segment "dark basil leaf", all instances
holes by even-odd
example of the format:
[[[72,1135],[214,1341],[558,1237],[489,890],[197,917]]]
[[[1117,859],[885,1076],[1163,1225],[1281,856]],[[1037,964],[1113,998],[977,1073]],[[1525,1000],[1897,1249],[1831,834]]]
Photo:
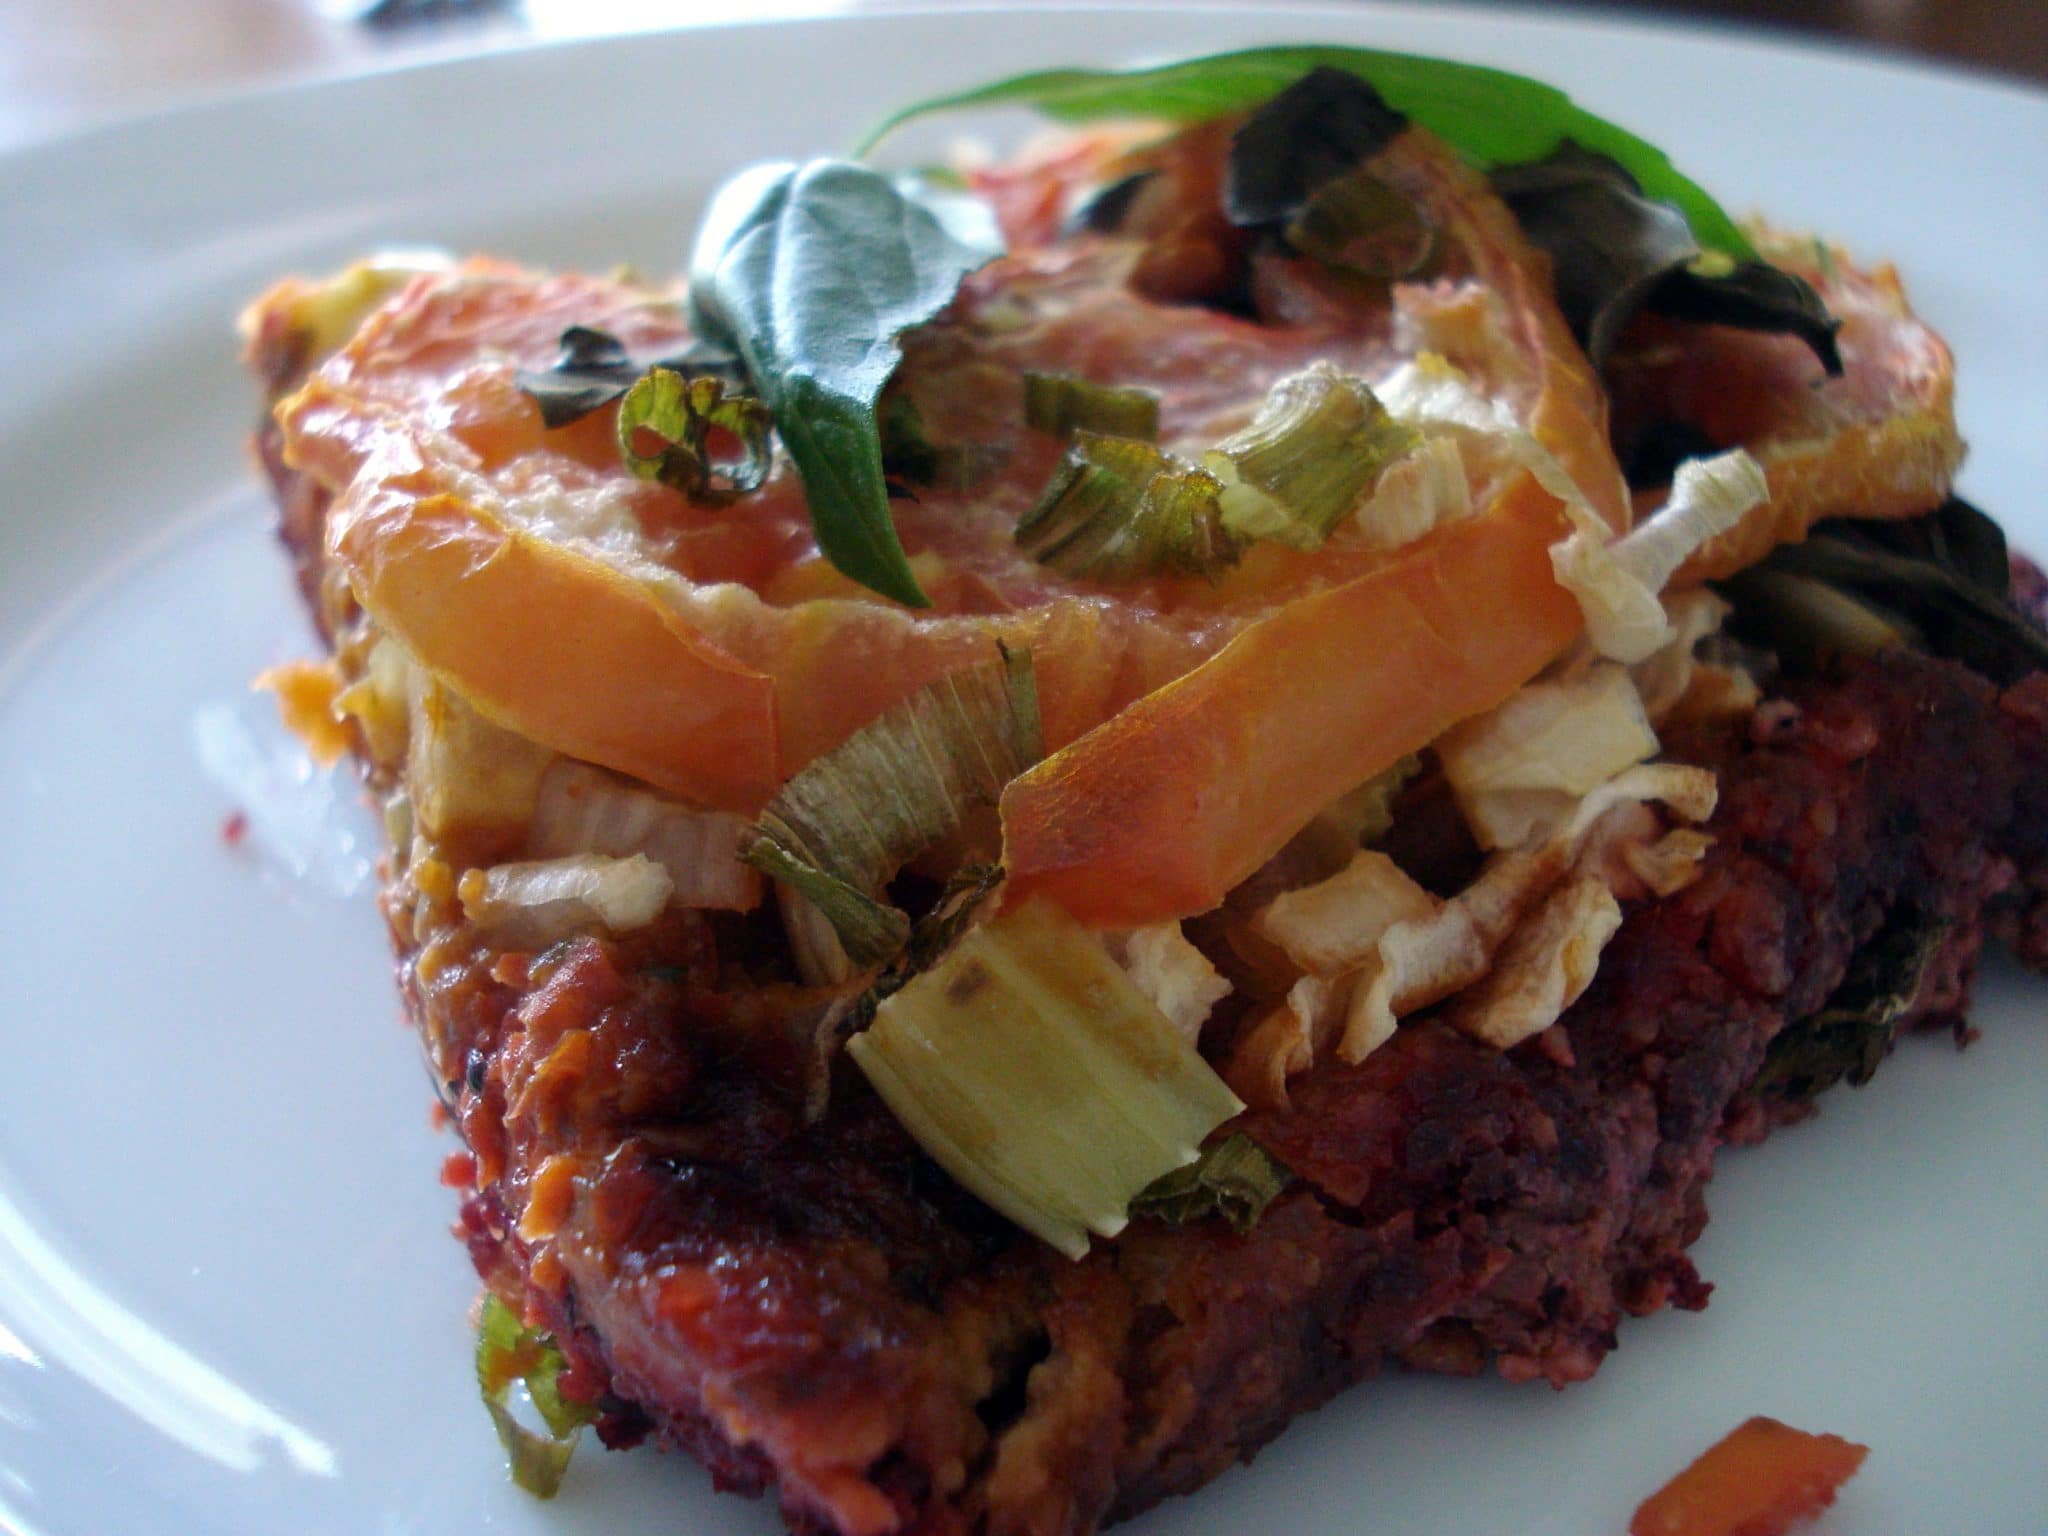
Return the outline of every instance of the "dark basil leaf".
[[[891,115],[865,139],[863,153],[906,121],[942,111],[1012,105],[1029,107],[1061,122],[1080,123],[1116,118],[1143,118],[1190,124],[1253,109],[1322,65],[1349,72],[1370,84],[1391,108],[1487,167],[1539,159],[1569,140],[1621,162],[1649,196],[1677,204],[1702,244],[1743,260],[1757,255],[1737,225],[1704,190],[1680,173],[1661,150],[1618,126],[1583,110],[1553,86],[1498,69],[1414,55],[1345,47],[1288,45],[1255,48],[1127,71],[1062,69],[1032,73],[918,102]]]
[[[877,413],[884,475],[893,499],[916,499],[912,487],[929,486],[953,492],[969,490],[1000,468],[1008,457],[1008,450],[997,445],[978,442],[937,442],[931,437],[913,399],[901,390],[885,391]]]
[[[1768,643],[1773,639],[1768,587],[1770,574],[1780,572],[1818,583],[1857,602],[1922,650],[1955,659],[2004,686],[2048,665],[2048,636],[2012,602],[2003,535],[1989,518],[1966,502],[1954,498],[1923,518],[1902,521],[1834,520],[1817,525],[1804,542],[1779,548],[1764,561],[1725,583],[1741,629]]]
[[[1158,173],[1147,170],[1132,173],[1097,188],[1078,204],[1067,219],[1068,232],[1113,233],[1120,227],[1142,189]]]
[[[1669,486],[1679,464],[1690,458],[1710,457],[1724,450],[1727,445],[1716,441],[1694,422],[1676,417],[1662,417],[1637,428],[1624,443],[1617,435],[1615,446],[1629,488],[1640,489]]]
[[[1949,933],[1949,925],[1911,913],[1896,917],[1873,940],[1854,955],[1842,983],[1816,1013],[1789,1025],[1771,1041],[1752,1089],[1761,1097],[1803,1100],[1843,1080],[1856,1087],[1869,1082],[1890,1049]]]
[[[659,366],[689,376],[717,375],[737,382],[741,371],[733,353],[698,343],[681,352],[654,359],[633,359],[616,337],[595,328],[574,325],[561,333],[558,359],[547,371],[520,371],[517,380],[519,387],[537,402],[546,428],[560,428],[621,397],[646,372]]]
[[[999,254],[995,248],[964,243],[931,211],[906,197],[887,177],[846,161],[757,167],[728,183],[713,201],[690,264],[690,305],[697,334],[738,351],[802,478],[819,547],[839,570],[881,594],[913,606],[926,606],[890,519],[876,413],[879,395],[902,357],[896,340],[904,330],[930,319],[953,300],[963,277]]]
[[[1238,1132],[1206,1148],[1195,1162],[1161,1177],[1141,1191],[1132,1201],[1130,1214],[1148,1216],[1179,1226],[1219,1216],[1240,1233],[1248,1233],[1292,1177],[1290,1171],[1248,1135]]]
[[[1559,305],[1595,365],[1604,365],[1625,326],[1645,307],[1678,319],[1794,334],[1808,344],[1831,374],[1842,371],[1831,320],[1817,294],[1803,280],[1758,261],[1705,252],[1680,208],[1645,195],[1635,176],[1614,158],[1569,141],[1541,160],[1498,168],[1491,181],[1532,241],[1551,256]]]
[[[1369,82],[1346,70],[1319,65],[1258,108],[1233,133],[1226,168],[1224,204],[1229,221],[1243,228],[1283,223],[1295,216],[1322,185],[1353,170],[1385,147],[1407,127],[1407,119],[1390,108]]]
[[[1667,274],[1647,296],[1647,309],[1671,319],[1796,336],[1810,348],[1832,377],[1844,371],[1835,337],[1840,325],[1828,312],[1818,293],[1804,279],[1760,261],[1728,262],[1711,253]]]

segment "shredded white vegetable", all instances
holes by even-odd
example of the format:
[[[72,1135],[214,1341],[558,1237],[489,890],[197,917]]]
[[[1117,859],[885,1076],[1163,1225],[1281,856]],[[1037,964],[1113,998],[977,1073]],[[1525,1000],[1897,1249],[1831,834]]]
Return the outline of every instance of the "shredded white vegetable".
[[[1130,931],[1110,948],[1136,986],[1153,1003],[1188,1044],[1193,1045],[1213,1008],[1233,989],[1201,951],[1185,937],[1179,922],[1169,922]]]
[[[524,851],[539,860],[590,852],[618,859],[641,853],[663,867],[671,878],[673,904],[691,909],[750,910],[761,900],[763,877],[737,857],[751,828],[743,817],[686,806],[605,770],[561,759],[545,773]]]
[[[668,903],[672,887],[667,871],[643,855],[617,860],[590,853],[563,858],[509,863],[465,872],[456,889],[468,920],[508,943],[537,948],[600,927],[614,934],[631,932],[652,922]]]
[[[1688,460],[1679,466],[1666,504],[1618,540],[1590,507],[1565,499],[1574,532],[1550,550],[1556,578],[1579,602],[1592,646],[1602,655],[1629,664],[1645,661],[1675,634],[1659,597],[1665,585],[1687,558],[1714,538],[1735,528],[1747,513],[1768,498],[1769,486],[1760,465],[1740,449],[1706,459]]]

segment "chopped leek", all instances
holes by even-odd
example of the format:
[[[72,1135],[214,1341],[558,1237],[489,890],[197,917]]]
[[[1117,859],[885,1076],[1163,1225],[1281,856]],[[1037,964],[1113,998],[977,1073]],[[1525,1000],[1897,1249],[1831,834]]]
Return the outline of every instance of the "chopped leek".
[[[769,410],[759,399],[743,394],[728,394],[725,381],[711,374],[692,378],[656,366],[625,392],[617,420],[617,438],[626,464],[639,478],[655,480],[685,494],[693,502],[716,505],[759,488],[769,469]],[[737,461],[713,455],[711,434],[716,429],[731,435],[740,449]]]
[[[1394,421],[1366,383],[1321,363],[1277,381],[1251,424],[1204,455],[1203,464],[1223,486],[1219,499],[1223,527],[1242,538],[1271,538],[1303,550],[1318,547],[1371,489],[1384,469],[1422,441],[1416,428]]]
[[[762,813],[742,858],[811,902],[832,926],[852,963],[865,969],[901,950],[911,933],[907,915],[881,899],[883,887],[908,858],[959,829],[967,810],[996,802],[1004,786],[1043,752],[1035,680],[1029,652],[1004,650],[999,660],[964,669],[916,692],[791,778]]]
[[[1436,229],[1420,206],[1362,167],[1324,182],[1286,226],[1287,241],[1294,249],[1321,262],[1372,278],[1393,279],[1413,275],[1428,262],[1435,248]]]
[[[1159,397],[1149,390],[1103,385],[1069,375],[1026,372],[1024,376],[1024,409],[1027,426],[1064,440],[1080,428],[1112,436],[1156,443],[1159,433]]]
[[[1178,1227],[1212,1217],[1220,1217],[1241,1234],[1249,1232],[1273,1200],[1292,1179],[1289,1170],[1249,1136],[1240,1131],[1205,1149],[1198,1161],[1161,1177],[1135,1197],[1132,1214],[1150,1216]]]
[[[1016,525],[1015,540],[1034,559],[1068,575],[1115,581],[1167,571],[1195,575],[1211,574],[1236,560],[1238,547],[1223,525],[1218,502],[1219,482],[1202,470],[1167,455],[1152,444],[1082,429],[1037,505]]]
[[[510,1475],[521,1489],[541,1499],[551,1498],[557,1493],[581,1430],[596,1416],[591,1408],[562,1398],[558,1381],[565,1362],[551,1335],[524,1327],[516,1315],[493,1294],[486,1294],[479,1319],[475,1367],[480,1394],[508,1457]],[[547,1428],[544,1434],[527,1429],[513,1414],[509,1404],[510,1386],[516,1380],[524,1382],[533,1405]]]
[[[1114,1237],[1125,1226],[1132,1199],[1162,1176],[1195,1160],[1204,1137],[1244,1107],[1107,953],[1100,941],[1052,903],[1036,899],[970,930],[941,961],[880,1004],[873,1026],[848,1042],[849,1053],[899,1120],[948,1173],[993,1208],[1073,1259],[1086,1253],[1089,1232]]]

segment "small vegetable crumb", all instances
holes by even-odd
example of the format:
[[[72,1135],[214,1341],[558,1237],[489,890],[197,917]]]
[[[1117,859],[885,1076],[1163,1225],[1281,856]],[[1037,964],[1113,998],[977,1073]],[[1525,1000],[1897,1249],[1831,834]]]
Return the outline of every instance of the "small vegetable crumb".
[[[239,848],[245,843],[249,829],[249,818],[244,811],[237,809],[228,814],[222,821],[219,834],[223,843],[230,848]]]
[[[446,1188],[465,1189],[475,1186],[477,1178],[477,1164],[473,1154],[463,1151],[449,1154],[444,1160],[439,1180]]]
[[[1839,1489],[1859,1469],[1869,1449],[1831,1434],[1809,1434],[1767,1417],[1757,1415],[1723,1438],[1639,1507],[1629,1525],[1629,1536],[1781,1536],[1814,1518],[1832,1504]]]

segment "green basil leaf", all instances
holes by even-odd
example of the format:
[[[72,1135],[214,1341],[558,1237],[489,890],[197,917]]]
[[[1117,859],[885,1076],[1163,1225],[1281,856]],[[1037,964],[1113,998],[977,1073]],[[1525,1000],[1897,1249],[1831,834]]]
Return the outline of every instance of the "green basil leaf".
[[[928,606],[903,552],[889,512],[876,412],[881,391],[902,358],[897,337],[934,316],[953,299],[963,278],[999,253],[991,245],[971,244],[883,175],[848,161],[754,167],[727,184],[712,202],[690,264],[690,307],[697,334],[738,352],[804,484],[819,548],[839,570],[881,594],[912,606]]]
[[[1131,1215],[1152,1217],[1179,1227],[1218,1216],[1241,1234],[1251,1231],[1270,1203],[1290,1182],[1293,1174],[1251,1137],[1239,1131],[1204,1149],[1197,1161],[1160,1177],[1139,1193],[1131,1203]]]
[[[1251,109],[1269,100],[1318,66],[1344,70],[1370,83],[1392,110],[1436,134],[1484,167],[1541,159],[1569,140],[1625,165],[1647,195],[1677,204],[1702,246],[1749,261],[1757,254],[1737,225],[1703,189],[1679,172],[1663,152],[1634,134],[1577,106],[1559,89],[1511,72],[1421,56],[1333,46],[1274,46],[1125,71],[1077,69],[1041,71],[919,102],[895,112],[866,137],[862,154],[906,121],[949,110],[1020,105],[1069,124],[1133,116],[1188,124]]]
[[[1559,305],[1595,365],[1604,365],[1625,326],[1644,308],[1678,319],[1798,335],[1833,375],[1843,367],[1833,338],[1837,327],[1816,292],[1801,279],[1761,262],[1703,250],[1679,207],[1647,196],[1629,169],[1611,157],[1568,142],[1541,160],[1498,168],[1491,181],[1530,239],[1550,255]]]

